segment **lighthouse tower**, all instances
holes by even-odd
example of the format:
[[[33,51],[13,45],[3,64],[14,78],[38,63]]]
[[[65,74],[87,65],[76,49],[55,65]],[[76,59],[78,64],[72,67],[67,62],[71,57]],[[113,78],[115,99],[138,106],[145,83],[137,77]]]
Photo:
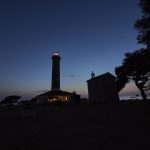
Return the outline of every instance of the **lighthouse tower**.
[[[60,55],[56,52],[52,55],[52,80],[51,87],[51,91],[59,91],[60,89],[60,59],[61,59]]]

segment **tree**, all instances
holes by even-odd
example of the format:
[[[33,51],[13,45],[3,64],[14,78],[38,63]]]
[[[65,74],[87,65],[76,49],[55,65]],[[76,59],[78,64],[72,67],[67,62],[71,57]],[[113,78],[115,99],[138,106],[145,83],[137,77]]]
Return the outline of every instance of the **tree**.
[[[138,30],[138,34],[137,39],[138,43],[139,43],[143,44],[147,46],[147,48],[134,51],[135,52],[130,52],[125,54],[125,58],[123,60],[122,65],[115,68],[115,72],[117,76],[117,81],[118,91],[122,91],[121,90],[125,85],[126,83],[131,81],[132,79],[139,90],[140,90],[143,100],[146,100],[146,96],[147,98],[145,91],[148,90],[149,86],[148,87],[148,82],[150,79],[150,0],[140,0],[140,1],[139,5],[141,9],[142,15],[141,19],[139,19],[135,22],[134,27]]]
[[[18,102],[19,99],[21,99],[21,96],[13,95],[12,96],[8,96],[2,100],[0,104],[4,104],[11,105],[14,103]]]
[[[121,66],[115,68],[115,72],[117,76],[117,81],[118,91],[119,91],[124,87],[126,83],[131,81],[132,80],[133,80],[135,84],[140,91],[141,95],[144,101],[145,99],[146,101],[146,97],[145,90],[149,89],[148,88],[147,84],[150,79],[150,51],[147,49],[141,49],[133,52],[129,52],[125,54],[125,58],[124,58]]]
[[[115,73],[117,77],[116,76],[117,88],[118,92],[119,92],[123,89],[125,85],[128,81],[127,75],[125,71],[125,66],[121,65],[123,66],[119,66],[115,68]]]
[[[135,22],[134,27],[138,30],[138,34],[137,39],[139,44],[140,43],[148,46],[146,47],[149,48],[150,48],[150,0],[140,0],[140,1],[139,5],[141,9],[142,15],[141,19],[139,19]]]

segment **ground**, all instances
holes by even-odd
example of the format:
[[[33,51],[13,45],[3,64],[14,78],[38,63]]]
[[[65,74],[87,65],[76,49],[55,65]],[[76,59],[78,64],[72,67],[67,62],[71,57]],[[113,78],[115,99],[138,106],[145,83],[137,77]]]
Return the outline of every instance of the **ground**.
[[[117,104],[92,104],[88,105],[86,104],[78,105],[56,106],[44,105],[36,106],[33,108],[27,109],[29,108],[24,109],[22,106],[6,107],[0,107],[0,150],[64,150],[62,149],[69,150],[112,150],[150,150],[150,143],[150,103],[119,103]],[[35,114],[32,114],[33,109],[35,109]]]

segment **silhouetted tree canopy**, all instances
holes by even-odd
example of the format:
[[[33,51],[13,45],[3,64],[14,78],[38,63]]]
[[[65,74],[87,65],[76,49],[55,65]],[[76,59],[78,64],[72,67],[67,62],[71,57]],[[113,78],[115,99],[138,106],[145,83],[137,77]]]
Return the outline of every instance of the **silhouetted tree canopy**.
[[[139,6],[140,6],[142,14],[142,17],[136,21],[134,25],[137,30],[138,30],[138,35],[137,37],[138,43],[146,44],[147,48],[143,48],[139,50],[137,50],[133,52],[129,52],[125,54],[125,58],[123,60],[122,65],[115,68],[115,72],[117,77],[117,83],[118,91],[121,91],[127,82],[131,81],[132,80],[140,91],[142,96],[143,100],[146,100],[147,95],[146,97],[145,91],[148,90],[148,82],[150,79],[150,0],[140,0]]]
[[[14,103],[18,102],[18,100],[22,98],[20,97],[22,96],[13,95],[9,96],[3,99],[0,104],[6,104],[10,105]]]
[[[139,34],[138,33],[137,39],[139,44],[140,43],[147,45],[147,47],[149,47],[150,49],[150,0],[140,0],[140,1],[139,5],[141,9],[142,15],[141,19],[138,19],[135,23],[135,25],[134,25],[136,29],[137,29]]]
[[[132,80],[136,83],[135,84],[140,91],[142,96],[143,100],[146,100],[146,97],[145,90],[147,90],[148,86],[147,87],[148,82],[150,79],[150,50],[148,49],[139,49],[141,50],[137,50],[134,52],[129,52],[125,54],[125,58],[123,60],[122,65],[115,68],[115,72],[117,77],[117,81],[118,91],[119,91],[124,87],[126,83]]]
[[[128,81],[128,79],[125,71],[125,67],[123,66],[117,66],[115,69],[115,73],[117,77],[116,79],[117,85],[117,89],[119,93],[125,86]]]

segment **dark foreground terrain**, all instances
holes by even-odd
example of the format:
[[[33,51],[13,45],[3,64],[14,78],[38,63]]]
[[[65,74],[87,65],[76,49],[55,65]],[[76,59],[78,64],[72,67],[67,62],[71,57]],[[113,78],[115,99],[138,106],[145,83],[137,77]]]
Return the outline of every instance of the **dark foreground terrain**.
[[[150,150],[150,103],[121,103],[117,104],[98,104],[100,105],[93,104],[89,105],[65,106],[52,106],[48,105],[44,106],[36,106],[35,109],[35,116],[34,116],[28,112],[28,109],[24,110],[24,114],[22,114],[23,109],[22,106],[6,107],[0,107],[0,150],[93,150]]]

